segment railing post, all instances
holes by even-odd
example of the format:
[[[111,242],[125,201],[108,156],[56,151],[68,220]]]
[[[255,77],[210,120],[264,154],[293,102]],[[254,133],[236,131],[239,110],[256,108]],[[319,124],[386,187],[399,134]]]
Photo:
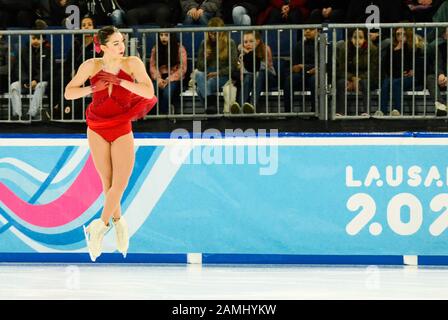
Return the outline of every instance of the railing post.
[[[319,40],[319,53],[318,80],[319,85],[318,86],[318,93],[319,97],[318,102],[318,110],[319,110],[318,114],[319,120],[328,120],[327,90],[327,78],[326,80],[327,72],[326,68],[327,60],[327,51],[328,37],[326,33],[329,29],[325,26],[324,26],[320,35]]]
[[[136,37],[132,37],[130,40],[130,56],[141,56],[138,53],[137,49],[138,43],[138,38]]]

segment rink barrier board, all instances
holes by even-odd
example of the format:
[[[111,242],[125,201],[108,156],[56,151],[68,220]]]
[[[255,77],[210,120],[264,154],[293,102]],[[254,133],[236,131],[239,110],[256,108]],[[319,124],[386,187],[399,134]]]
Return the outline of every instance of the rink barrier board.
[[[348,256],[326,255],[261,255],[239,254],[202,254],[202,265],[242,264],[261,265],[271,264],[286,265],[406,265],[403,256],[370,256],[356,255]],[[91,263],[90,258],[84,253],[0,253],[0,263],[76,263]],[[115,253],[103,253],[95,263],[114,263],[118,264],[123,263],[174,264],[188,264],[187,254],[130,254],[124,259],[121,254]],[[418,265],[425,266],[448,265],[448,256],[418,256]]]
[[[404,261],[403,256],[366,256],[356,255],[348,256],[326,255],[283,255],[243,254],[202,254],[202,265],[216,265],[231,264],[242,265],[246,264],[259,265],[273,264],[276,265],[381,265],[404,265]],[[91,263],[89,256],[84,253],[0,253],[0,263],[87,263]],[[104,253],[98,258],[95,263],[138,263],[161,264],[187,264],[187,254],[141,254],[129,253],[124,259],[121,254],[115,253]],[[432,261],[439,265],[448,264],[448,257],[433,257],[433,260],[424,260],[423,262]]]
[[[88,254],[84,253],[0,253],[0,263],[91,263],[91,261]],[[104,253],[99,257],[98,257],[95,263],[152,263],[175,264],[187,264],[187,254],[128,254],[125,259],[121,254],[115,253]]]
[[[353,264],[366,265],[374,264],[383,265],[404,265],[404,255],[390,254],[366,254],[256,254],[247,253],[235,254],[218,252],[220,253],[203,253],[201,264],[344,264],[349,265]],[[50,253],[44,252],[40,253],[28,252],[0,252],[0,262],[8,262],[12,263],[31,262],[41,263],[45,262],[64,263],[89,263],[88,255],[84,253]],[[448,134],[438,133],[405,132],[403,133],[371,133],[333,133],[329,134],[281,133],[277,136],[284,139],[291,138],[401,138],[410,139],[414,138],[429,139],[448,138]],[[187,254],[143,253],[128,253],[126,260],[119,254],[106,252],[96,261],[106,263],[188,263]],[[60,144],[63,139],[86,139],[85,134],[54,135],[42,134],[5,134],[0,137],[6,139],[51,139],[58,140]],[[417,255],[419,265],[448,265],[448,256],[440,255]],[[134,133],[136,139],[166,139],[170,137],[170,133]],[[151,145],[150,141],[143,145]],[[203,133],[202,138],[208,138]],[[195,138],[194,133],[189,136]],[[0,148],[4,145],[0,141]]]

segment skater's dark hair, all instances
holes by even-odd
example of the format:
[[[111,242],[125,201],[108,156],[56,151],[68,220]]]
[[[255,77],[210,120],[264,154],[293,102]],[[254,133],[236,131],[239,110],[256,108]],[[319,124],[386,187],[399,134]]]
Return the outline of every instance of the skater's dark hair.
[[[119,31],[116,27],[112,26],[106,26],[102,28],[98,31],[98,32],[94,37],[94,44],[96,53],[100,56],[102,56],[103,52],[102,53],[101,45],[106,45],[109,40],[109,37],[115,33],[119,32]]]
[[[115,26],[105,26],[98,31],[97,38],[100,45],[106,45],[110,36],[119,31]]]

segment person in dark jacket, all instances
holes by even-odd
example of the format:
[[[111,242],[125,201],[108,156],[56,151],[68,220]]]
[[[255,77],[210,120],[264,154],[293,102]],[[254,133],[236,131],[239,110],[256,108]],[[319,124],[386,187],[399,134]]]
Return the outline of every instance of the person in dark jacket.
[[[16,27],[20,27],[30,29],[37,17],[36,12],[38,8],[39,4],[39,0],[0,0],[0,28]]]
[[[378,87],[378,71],[379,66],[378,61],[378,50],[376,46],[369,42],[367,29],[349,29],[348,42],[343,42],[337,51],[337,105],[336,110],[337,114],[344,114],[348,113],[348,106],[345,105],[346,94],[350,92],[355,93],[355,100],[359,105],[359,109],[356,115],[368,116],[369,95],[369,91]]]
[[[366,12],[366,8],[371,5],[378,6],[380,15],[379,17],[381,23],[396,23],[405,20],[409,19],[409,10],[403,1],[404,0],[351,0],[349,4],[345,23],[365,23],[368,17],[370,17],[371,13]]]
[[[304,40],[297,43],[292,55],[292,68],[291,73],[288,73],[284,83],[285,87],[284,94],[284,102],[285,112],[291,112],[294,102],[298,100],[294,96],[294,91],[299,90],[303,91],[307,90],[311,90],[311,104],[314,111],[315,109],[315,97],[316,87],[315,89],[317,67],[316,63],[318,58],[316,55],[316,42],[318,38],[319,32],[317,29],[304,29]],[[291,86],[291,81],[292,83],[292,89]]]
[[[119,0],[79,0],[79,4],[81,11],[83,15],[87,15],[91,17],[95,20],[98,25],[109,25],[111,24],[117,27],[125,27],[125,11],[120,5]]]
[[[311,11],[310,18],[318,23],[323,23],[321,22],[327,21],[331,23],[341,23],[345,22],[345,18],[348,6],[349,0],[313,0],[309,2],[309,7]]]
[[[406,0],[407,4],[410,10],[411,15],[411,19],[416,22],[432,22],[433,17],[435,13],[440,7],[444,0]]]
[[[448,85],[448,54],[447,45],[446,41],[448,40],[448,29],[444,32],[443,37],[445,41],[439,43],[437,50],[437,59],[434,59],[434,63],[429,66],[429,74],[427,78],[427,88],[430,94],[431,99],[434,101],[436,114],[438,116],[447,116],[447,102],[446,93]],[[445,91],[445,94],[441,95],[441,91]]]
[[[8,74],[9,70],[13,71],[14,64],[14,57],[9,55],[10,50],[8,48],[8,44],[5,40],[1,34],[0,37],[0,94],[7,92],[8,88]]]
[[[400,116],[402,96],[404,91],[412,90],[414,83],[418,83],[422,74],[421,69],[421,63],[418,63],[422,55],[421,49],[417,44],[413,44],[416,39],[411,28],[397,28],[393,30],[393,40],[391,44],[392,48],[385,48],[386,53],[382,64],[385,77],[382,84],[381,95],[381,111],[377,115],[389,114],[393,116]],[[392,94],[392,100],[390,98]]]
[[[183,14],[183,24],[197,24],[205,26],[207,25],[209,20],[214,17],[217,16],[217,17],[221,16],[221,6],[222,0],[180,0],[181,5]]]
[[[71,5],[79,6],[78,0],[35,0],[40,2],[37,9],[36,8],[36,13],[39,19],[43,20],[47,25],[52,26],[65,26],[66,18],[70,16],[72,12],[66,13],[67,7]]]
[[[304,22],[308,18],[309,14],[309,10],[307,6],[307,0],[270,0],[268,7],[263,11],[260,14],[257,21],[259,25],[270,24],[299,24]]]
[[[132,26],[141,24],[154,23],[158,25],[166,26],[175,23],[177,23],[180,17],[180,2],[175,0],[154,0],[150,1],[144,0],[122,0],[118,3],[123,3],[128,9],[125,14],[127,25]]]
[[[31,35],[31,49],[29,45],[23,46],[20,57],[21,61],[21,71],[19,79],[10,85],[10,90],[11,102],[13,110],[13,115],[18,115],[19,117],[22,115],[21,92],[33,92],[28,114],[31,116],[35,116],[41,107],[42,99],[49,81],[50,80],[51,50],[49,43],[45,41],[45,35]]]

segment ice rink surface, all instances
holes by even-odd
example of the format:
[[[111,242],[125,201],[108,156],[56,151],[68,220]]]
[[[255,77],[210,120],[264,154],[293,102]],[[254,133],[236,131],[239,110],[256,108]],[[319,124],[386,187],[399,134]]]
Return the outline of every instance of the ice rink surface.
[[[0,299],[102,299],[197,300],[261,300],[344,299],[448,299],[448,267],[382,266],[343,266],[267,265],[202,265],[120,264],[0,264]]]

